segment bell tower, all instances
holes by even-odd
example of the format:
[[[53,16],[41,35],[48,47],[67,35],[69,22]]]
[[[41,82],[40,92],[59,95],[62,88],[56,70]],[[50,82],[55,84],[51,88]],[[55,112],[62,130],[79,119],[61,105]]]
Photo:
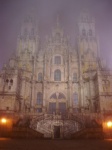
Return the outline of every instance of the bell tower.
[[[95,26],[95,22],[94,18],[89,15],[87,11],[83,11],[85,12],[81,13],[78,24],[78,47],[79,61],[79,65],[80,83],[79,89],[80,93],[80,104],[83,109],[84,107],[84,110],[88,110],[90,112],[98,111],[94,109],[96,108],[95,107],[94,104],[98,103],[98,99],[96,103],[96,101],[95,96],[97,95],[96,91],[98,91],[97,86],[97,80],[96,76],[98,67],[99,47],[98,40],[96,33]]]
[[[17,65],[19,70],[22,71],[21,78],[22,83],[21,84],[21,89],[20,93],[22,98],[21,103],[21,109],[23,109],[25,111],[32,111],[33,109],[34,104],[33,103],[35,99],[35,92],[34,94],[35,83],[37,70],[36,71],[37,61],[37,54],[39,50],[39,38],[37,30],[37,23],[35,20],[34,15],[35,14],[31,13],[27,15],[24,20],[21,29],[20,34],[18,38],[17,45]],[[28,91],[30,92],[27,92]]]
[[[84,11],[80,16],[78,24],[78,45],[80,56],[82,71],[82,72],[86,72],[89,68],[90,67],[94,70],[96,70],[97,66],[97,63],[99,52],[98,39],[96,33],[95,26],[95,22],[94,18],[89,15],[87,11]]]
[[[28,14],[30,15],[26,15],[28,16],[26,17],[25,18],[22,25],[20,35],[18,36],[17,49],[17,55],[21,55],[20,54],[25,52],[26,51],[27,51],[33,55],[31,56],[35,56],[35,55],[37,52],[39,48],[39,38],[37,30],[37,22],[35,22],[35,20],[32,14]]]

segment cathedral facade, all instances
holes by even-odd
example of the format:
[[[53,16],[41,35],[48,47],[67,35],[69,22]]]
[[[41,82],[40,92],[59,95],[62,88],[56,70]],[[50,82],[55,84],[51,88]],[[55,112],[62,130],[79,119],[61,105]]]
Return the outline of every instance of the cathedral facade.
[[[112,75],[111,71],[107,70],[103,64],[100,55],[100,48],[95,26],[95,21],[88,13],[84,12],[80,16],[78,22],[76,42],[74,40],[75,46],[74,48],[70,43],[69,38],[65,35],[63,30],[60,25],[58,19],[55,27],[52,32],[50,37],[46,39],[46,42],[40,41],[39,34],[35,20],[31,17],[26,17],[21,28],[21,31],[18,37],[17,42],[17,47],[16,54],[10,58],[9,62],[4,65],[0,73],[0,111],[17,112],[23,113],[44,114],[60,114],[69,113],[73,114],[80,113],[85,113],[89,114],[94,113],[101,113],[104,111],[112,112]]]

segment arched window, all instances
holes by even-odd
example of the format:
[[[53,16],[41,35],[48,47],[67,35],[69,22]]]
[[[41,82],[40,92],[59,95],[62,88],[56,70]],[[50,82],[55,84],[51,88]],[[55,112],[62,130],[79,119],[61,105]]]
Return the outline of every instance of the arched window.
[[[10,83],[12,86],[13,84],[13,80],[11,78]]]
[[[41,92],[38,92],[37,95],[37,105],[42,105],[43,103],[43,96]]]
[[[58,99],[66,99],[63,93],[59,93]]]
[[[77,73],[73,73],[73,82],[76,82],[77,80]]]
[[[75,91],[75,93],[73,93],[73,105],[77,107],[78,105],[78,95]]]
[[[39,73],[38,76],[38,81],[42,81],[42,73]]]
[[[86,34],[86,30],[84,28],[82,31],[82,35],[85,36]]]
[[[6,81],[6,85],[9,85],[9,79],[6,79],[5,83]]]
[[[54,80],[57,81],[61,81],[61,72],[58,68],[56,71],[55,69],[54,76]]]
[[[59,56],[55,56],[55,58],[54,63],[58,65],[59,64],[61,64],[61,57]]]
[[[50,99],[54,98],[52,99],[66,99],[63,93],[55,93],[51,95],[50,98]]]

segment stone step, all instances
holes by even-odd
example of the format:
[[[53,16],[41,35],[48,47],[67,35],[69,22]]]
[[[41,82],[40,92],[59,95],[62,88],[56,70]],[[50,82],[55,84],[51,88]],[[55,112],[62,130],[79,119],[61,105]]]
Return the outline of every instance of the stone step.
[[[43,134],[28,127],[13,127],[12,130],[11,130],[8,132],[2,132],[2,134],[0,136],[3,137],[19,138],[42,138],[45,136]]]
[[[83,129],[79,131],[72,134],[71,138],[74,139],[79,139],[83,138],[87,139],[92,138],[99,139],[103,139],[104,138],[103,129],[101,128],[86,128],[84,129]]]

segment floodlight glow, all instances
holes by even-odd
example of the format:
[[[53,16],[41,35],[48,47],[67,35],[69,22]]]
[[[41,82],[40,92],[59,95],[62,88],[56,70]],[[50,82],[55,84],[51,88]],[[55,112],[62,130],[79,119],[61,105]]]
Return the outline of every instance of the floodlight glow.
[[[1,121],[1,123],[6,124],[7,120],[6,118],[2,118]]]
[[[108,124],[107,125],[109,128],[112,127],[112,122],[110,121],[106,123]]]

